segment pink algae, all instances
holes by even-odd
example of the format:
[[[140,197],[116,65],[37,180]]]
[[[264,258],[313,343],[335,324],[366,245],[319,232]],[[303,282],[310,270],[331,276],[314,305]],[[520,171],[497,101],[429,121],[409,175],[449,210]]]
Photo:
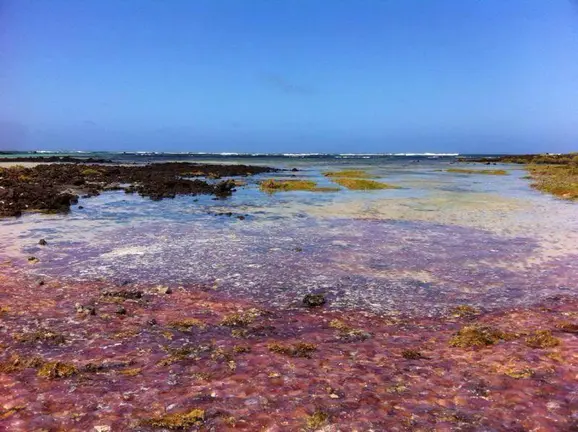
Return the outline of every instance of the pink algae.
[[[360,311],[338,311],[323,307],[283,309],[269,308],[228,297],[201,286],[173,287],[172,292],[148,285],[112,286],[106,283],[76,283],[48,280],[41,284],[7,267],[0,277],[0,430],[17,431],[52,430],[89,431],[98,426],[110,426],[111,430],[258,430],[281,431],[304,430],[538,430],[543,431],[570,430],[578,426],[578,405],[576,379],[578,372],[578,337],[558,324],[578,323],[578,299],[558,296],[536,305],[478,314],[454,314],[433,318],[378,315]],[[449,342],[466,326],[479,326],[509,335],[485,346],[454,346]],[[560,343],[543,348],[528,346],[525,340],[540,331],[548,331]],[[22,337],[40,331],[59,336],[43,338]],[[297,347],[307,347],[307,355],[291,355]],[[364,337],[345,337],[348,333]],[[113,291],[120,295],[102,295]],[[43,367],[51,373],[39,373]]]

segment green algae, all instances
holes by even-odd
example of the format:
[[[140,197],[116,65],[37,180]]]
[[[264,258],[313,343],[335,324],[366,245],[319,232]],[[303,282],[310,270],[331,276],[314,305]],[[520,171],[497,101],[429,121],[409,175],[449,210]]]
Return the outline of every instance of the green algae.
[[[92,168],[88,168],[80,172],[84,176],[97,176],[102,174],[102,172],[96,169]]]
[[[212,351],[212,346],[206,345],[196,346],[198,347],[189,346],[185,346],[177,348],[164,347],[164,349],[169,355],[157,363],[158,366],[167,366],[179,361],[194,357],[201,353],[206,352]]]
[[[370,174],[365,171],[361,170],[341,170],[343,171],[324,172],[323,175],[327,177],[334,178],[351,178],[364,179],[377,178],[377,176]]]
[[[483,169],[481,170],[475,169],[450,168],[445,171],[452,173],[469,174],[495,175],[506,175],[509,173],[505,170],[499,169],[491,169],[493,170]]]
[[[255,319],[263,314],[263,312],[257,309],[253,308],[248,310],[234,313],[227,315],[222,319],[220,324],[223,326],[232,327],[246,327],[255,321]]]
[[[529,368],[519,369],[509,368],[504,371],[504,374],[512,378],[517,379],[521,379],[530,378],[535,375],[535,371]]]
[[[323,187],[318,187],[316,182],[308,180],[281,180],[270,179],[260,182],[260,190],[267,193],[298,191],[321,192],[332,192],[339,191],[339,188]]]
[[[317,430],[324,426],[328,423],[329,418],[329,414],[321,410],[317,410],[312,414],[306,417],[306,428],[309,430]]]
[[[329,327],[338,330],[340,339],[347,342],[358,341],[362,341],[367,339],[371,337],[371,334],[362,329],[353,328],[344,322],[338,319],[334,319],[329,323]]]
[[[163,428],[171,430],[184,430],[196,426],[200,426],[204,423],[205,417],[205,411],[201,409],[193,409],[186,412],[167,414],[142,420],[140,424],[144,426],[150,426],[156,428]]]
[[[527,168],[534,181],[532,185],[535,189],[548,193],[563,199],[574,200],[578,199],[578,165],[547,165],[543,166],[535,165],[530,165]]]
[[[347,178],[336,177],[331,180],[342,186],[350,190],[374,190],[397,189],[402,189],[398,186],[372,180]]]
[[[496,343],[501,340],[511,340],[517,336],[507,333],[493,327],[474,324],[472,325],[465,326],[452,336],[449,342],[450,346],[463,348],[474,347],[483,347],[495,344]]]
[[[532,348],[549,348],[554,347],[560,344],[560,340],[552,335],[551,330],[537,330],[532,334],[525,339],[526,345]]]
[[[188,331],[195,327],[201,329],[206,328],[206,324],[198,319],[194,318],[186,318],[181,320],[175,321],[168,324],[169,327],[181,331]]]

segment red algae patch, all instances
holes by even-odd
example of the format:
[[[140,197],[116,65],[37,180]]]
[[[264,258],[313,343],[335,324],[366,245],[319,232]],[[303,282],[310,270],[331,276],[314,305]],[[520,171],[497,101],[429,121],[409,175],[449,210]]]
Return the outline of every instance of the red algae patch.
[[[571,331],[578,307],[578,298],[557,296],[535,305],[486,312],[464,308],[436,317],[373,314],[363,311],[304,308],[298,295],[293,309],[269,307],[265,311],[254,303],[228,297],[205,286],[183,286],[169,295],[160,295],[149,285],[114,286],[107,282],[71,283],[47,279],[44,286],[15,272],[0,279],[0,303],[10,311],[0,316],[0,385],[3,391],[0,406],[0,430],[20,431],[41,430],[90,431],[100,427],[113,431],[198,430],[232,431],[237,430],[304,431],[325,430],[570,430],[578,426],[575,379],[578,373],[578,337]],[[122,299],[126,314],[114,313],[119,304],[102,295],[102,291],[142,291],[141,297]],[[75,304],[94,306],[94,314],[77,314]],[[47,334],[66,335],[63,343],[52,343]],[[12,335],[29,335],[22,341]],[[133,335],[118,340],[119,333]]]

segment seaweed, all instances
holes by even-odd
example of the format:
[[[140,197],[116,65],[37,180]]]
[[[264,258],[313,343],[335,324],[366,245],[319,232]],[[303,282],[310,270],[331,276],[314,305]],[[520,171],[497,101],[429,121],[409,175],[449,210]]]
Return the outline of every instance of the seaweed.
[[[400,187],[398,186],[376,181],[372,180],[362,179],[355,179],[349,178],[335,177],[331,180],[337,183],[341,186],[345,187],[350,190],[373,190],[396,189],[400,189]]]
[[[270,179],[260,182],[260,190],[267,193],[295,191],[324,192],[332,192],[339,191],[339,188],[323,187],[318,187],[316,182],[308,180],[281,180]]]
[[[578,164],[570,164],[566,165],[544,165],[546,166],[532,165],[528,166],[527,168],[534,182],[531,186],[536,189],[553,195],[563,199],[574,200],[578,199]]]
[[[404,359],[410,360],[414,360],[427,359],[427,357],[423,356],[420,351],[412,349],[404,349],[401,354]]]
[[[205,420],[205,411],[201,409],[193,409],[186,412],[165,414],[160,416],[142,420],[140,424],[144,426],[149,426],[157,428],[163,428],[171,430],[181,430],[195,426],[201,426]]]
[[[578,324],[567,322],[563,322],[556,324],[556,329],[563,332],[570,333],[578,334]]]
[[[272,352],[293,357],[310,358],[313,352],[317,350],[316,345],[310,343],[300,342],[290,345],[286,345],[275,342],[267,345],[267,348]]]
[[[449,342],[450,346],[463,348],[470,347],[483,347],[495,344],[496,343],[501,340],[510,340],[516,337],[515,335],[507,333],[493,327],[474,324],[466,326],[453,335]]]
[[[232,327],[246,327],[255,321],[255,319],[263,314],[263,312],[257,309],[253,308],[248,310],[227,315],[222,319],[220,324],[223,326]]]
[[[62,334],[46,329],[40,329],[35,331],[22,333],[13,334],[13,338],[18,342],[25,343],[44,342],[54,344],[62,344],[66,342],[65,338]]]
[[[327,177],[334,178],[351,178],[364,179],[377,178],[378,176],[373,175],[366,172],[362,170],[343,170],[339,171],[325,172],[322,174]]]
[[[70,363],[66,363],[58,361],[52,361],[50,362],[46,362],[41,365],[37,373],[38,376],[43,378],[50,379],[67,378],[72,376],[78,373],[78,368],[74,365]]]
[[[526,345],[532,348],[549,348],[554,347],[560,344],[559,339],[553,336],[550,330],[536,330],[533,334],[529,336],[525,339]]]
[[[0,364],[0,373],[10,373],[19,372],[25,369],[30,368],[38,368],[43,364],[43,360],[39,357],[31,357],[29,358],[23,357],[17,354],[13,354],[9,359],[1,363]]]
[[[482,170],[476,169],[467,169],[455,168],[451,168],[446,170],[447,172],[463,174],[470,174],[493,175],[506,175],[509,173],[505,170],[501,169],[495,169],[491,170],[483,169]]]
[[[186,318],[181,320],[175,321],[168,324],[169,327],[176,329],[180,331],[187,331],[191,330],[191,328],[195,327],[203,330],[206,326],[206,324],[199,320],[195,318]]]
[[[350,326],[342,321],[337,319],[333,319],[328,326],[339,331],[339,339],[345,342],[349,342],[362,341],[367,339],[371,337],[371,334],[367,332],[362,329],[357,329]]]
[[[329,418],[329,414],[321,410],[317,410],[312,414],[306,417],[306,428],[310,430],[316,430],[322,427],[328,423]]]
[[[0,411],[0,420],[6,419],[16,413],[25,409],[25,406],[21,405],[17,406],[15,406],[7,409],[1,410]]]

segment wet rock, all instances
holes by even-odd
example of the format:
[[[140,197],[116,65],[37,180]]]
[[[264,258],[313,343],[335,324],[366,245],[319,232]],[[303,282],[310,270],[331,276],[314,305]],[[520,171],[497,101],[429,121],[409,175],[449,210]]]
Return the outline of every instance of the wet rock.
[[[130,184],[124,189],[126,193],[137,193],[154,201],[181,195],[212,194],[220,198],[230,196],[234,190],[235,182],[231,179],[214,184],[198,179],[184,179],[184,173],[187,177],[202,176],[212,173],[212,177],[248,175],[277,170],[271,168],[240,165],[208,165],[189,163],[159,163],[157,164],[131,166],[87,165],[83,164],[73,165],[54,164],[50,165],[38,165],[32,168],[18,167],[4,168],[0,180],[0,217],[19,216],[25,211],[39,211],[47,213],[66,213],[70,211],[70,206],[78,203],[78,196],[70,190],[71,185],[86,198],[99,195],[101,191],[122,189],[121,184]]]
[[[236,217],[240,220],[244,220],[247,218],[243,215],[240,215]]]
[[[316,307],[323,306],[326,302],[325,296],[322,294],[306,294],[302,301],[304,305],[311,308]]]
[[[27,259],[29,263],[33,264],[39,262],[38,258],[37,258],[34,256],[29,256]]]
[[[125,315],[127,314],[127,310],[123,306],[119,306],[115,312],[116,314],[121,315]]]
[[[38,283],[39,286],[42,286],[46,283],[42,280],[40,280]]]
[[[146,324],[150,326],[154,326],[158,324],[157,323],[156,319],[153,318],[148,320],[147,319]]]
[[[415,360],[426,359],[426,357],[421,354],[422,353],[417,350],[411,349],[407,349],[402,351],[402,357],[408,360]]]
[[[114,297],[126,299],[138,299],[142,298],[143,292],[138,290],[106,290],[101,293],[101,295],[107,297]]]
[[[293,172],[297,172],[300,171],[296,168],[292,168],[291,171]]]
[[[38,243],[38,244],[42,246],[46,246],[48,244],[46,240],[44,239],[40,239]]]
[[[78,207],[79,210],[81,210],[85,208],[81,205],[79,206]]]
[[[80,303],[76,303],[75,306],[76,313],[90,315],[96,315],[96,310],[94,306],[90,305],[83,305]]]

